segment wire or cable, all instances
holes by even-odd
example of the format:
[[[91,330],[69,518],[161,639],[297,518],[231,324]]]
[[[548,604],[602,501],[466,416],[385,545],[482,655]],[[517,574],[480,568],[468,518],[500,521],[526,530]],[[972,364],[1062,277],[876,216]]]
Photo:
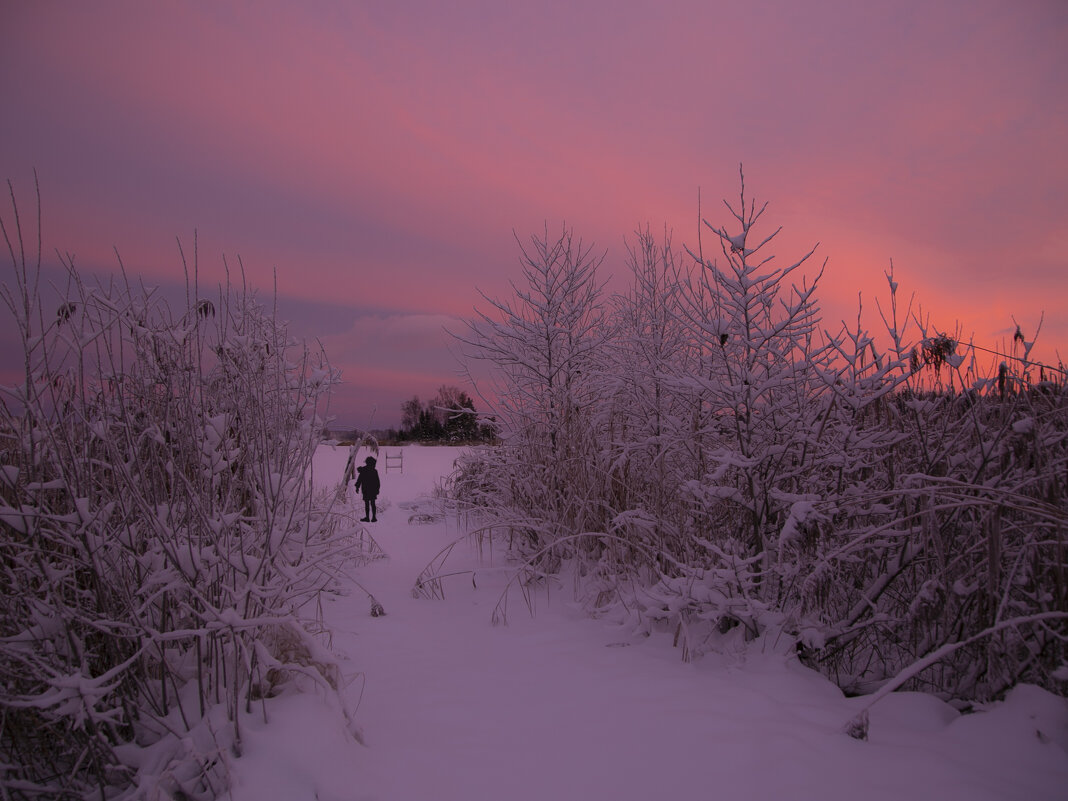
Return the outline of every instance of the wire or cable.
[[[1006,354],[992,349],[970,343],[966,343],[962,342],[961,344],[973,349],[985,352],[1005,359],[1009,359],[1040,367],[1050,371],[1068,375],[1068,371],[1063,366],[1057,367],[1028,359],[1023,357]]]

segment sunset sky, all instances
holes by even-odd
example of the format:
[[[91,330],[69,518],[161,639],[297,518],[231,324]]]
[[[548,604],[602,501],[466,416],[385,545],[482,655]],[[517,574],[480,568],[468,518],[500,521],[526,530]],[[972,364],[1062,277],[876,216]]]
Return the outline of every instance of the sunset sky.
[[[345,378],[332,407],[340,423],[375,428],[398,424],[404,399],[431,396],[442,383],[462,385],[443,330],[485,305],[477,290],[501,298],[519,274],[516,238],[568,226],[605,256],[603,277],[625,276],[625,242],[639,226],[672,230],[676,246],[696,244],[698,190],[706,220],[727,224],[722,198],[736,199],[741,162],[749,194],[768,203],[768,226],[784,226],[775,251],[783,264],[820,242],[814,267],[827,258],[822,293],[826,326],[855,316],[860,293],[872,328],[891,258],[903,293],[913,293],[941,330],[961,323],[965,336],[988,348],[1001,348],[1019,322],[1028,338],[1046,315],[1035,355],[1050,363],[1068,359],[1068,4],[1062,0],[743,1],[389,2],[0,2],[0,178],[11,179],[21,207],[33,208],[33,168],[40,178],[45,251],[71,253],[84,271],[104,275],[117,267],[114,249],[146,283],[167,285],[182,278],[176,238],[189,248],[197,231],[201,272],[218,281],[223,260],[241,257],[251,283],[270,293],[276,274],[280,311],[298,337],[318,337]],[[0,276],[11,280],[7,255]]]

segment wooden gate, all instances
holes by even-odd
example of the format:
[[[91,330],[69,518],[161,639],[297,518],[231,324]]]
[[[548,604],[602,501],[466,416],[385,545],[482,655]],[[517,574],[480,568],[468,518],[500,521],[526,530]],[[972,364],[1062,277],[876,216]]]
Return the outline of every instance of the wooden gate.
[[[403,474],[403,451],[398,451],[394,453],[387,452],[385,454],[385,472],[388,473],[392,468]]]

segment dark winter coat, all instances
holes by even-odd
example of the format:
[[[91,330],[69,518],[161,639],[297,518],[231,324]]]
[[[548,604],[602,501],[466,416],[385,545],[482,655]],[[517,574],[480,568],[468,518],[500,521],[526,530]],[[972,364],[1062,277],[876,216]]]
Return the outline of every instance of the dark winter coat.
[[[377,470],[372,464],[356,468],[358,476],[355,485],[355,489],[362,492],[362,496],[364,500],[373,500],[377,498],[380,488],[380,478]]]

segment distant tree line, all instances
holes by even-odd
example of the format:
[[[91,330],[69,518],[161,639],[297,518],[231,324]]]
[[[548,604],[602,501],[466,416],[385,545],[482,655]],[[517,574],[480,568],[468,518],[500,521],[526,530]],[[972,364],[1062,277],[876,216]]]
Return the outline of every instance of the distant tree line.
[[[392,432],[392,439],[399,441],[440,442],[456,443],[493,442],[497,440],[497,428],[492,422],[480,420],[472,400],[467,393],[454,386],[442,385],[434,397],[424,403],[418,396],[414,396],[402,405],[402,422],[400,431]]]

